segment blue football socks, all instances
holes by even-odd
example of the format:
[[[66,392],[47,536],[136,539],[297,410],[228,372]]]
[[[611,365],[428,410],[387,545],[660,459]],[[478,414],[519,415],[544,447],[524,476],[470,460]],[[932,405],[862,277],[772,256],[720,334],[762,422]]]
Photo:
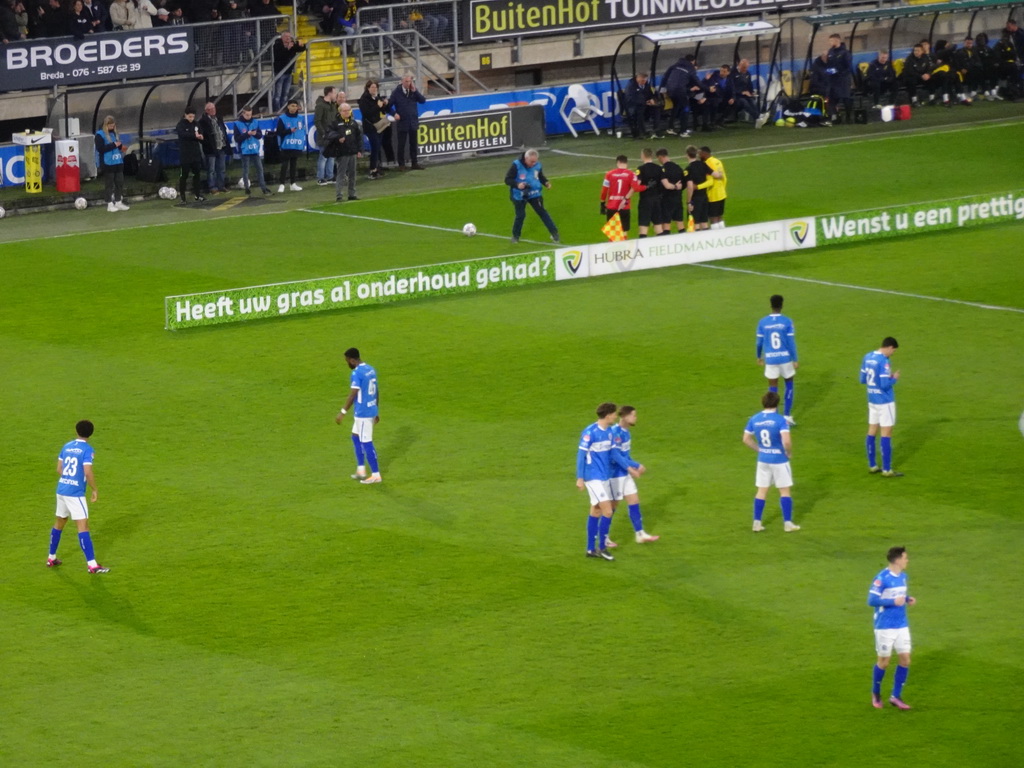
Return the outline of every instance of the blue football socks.
[[[599,549],[606,549],[608,535],[611,523],[611,517],[606,517],[602,515],[599,519]]]
[[[372,473],[377,474],[379,471],[377,454],[373,442],[363,442],[362,446],[367,462]]]
[[[791,379],[785,381],[784,408],[784,416],[790,416],[792,408],[794,397],[795,382]]]
[[[892,449],[891,444],[891,437],[883,437],[881,439],[882,469],[887,472],[891,470]]]
[[[90,534],[88,531],[78,533],[79,543],[87,561],[91,563],[95,561],[94,549]]]
[[[766,501],[765,499],[761,499],[755,498],[753,508],[754,521],[761,521]]]
[[[628,507],[629,518],[634,528],[635,532],[640,533],[643,529],[642,519],[639,504],[630,504]]]
[[[896,698],[902,698],[902,690],[908,676],[909,668],[901,665],[896,668],[894,679],[894,684],[892,696]]]
[[[876,440],[874,436],[868,435],[866,438],[866,449],[869,468],[873,468],[877,466],[876,455]]]
[[[57,552],[62,533],[62,530],[55,528],[51,529],[50,541],[49,557],[54,558]]]
[[[769,386],[767,391],[777,393],[778,391],[778,387],[779,386],[775,385],[773,386]]]
[[[593,551],[595,548],[595,540],[598,535],[600,518],[592,516],[588,516],[587,521],[587,551]]]
[[[792,522],[792,516],[793,502],[792,497],[780,497],[780,501],[782,512],[784,522]]]
[[[352,440],[354,448],[357,466],[360,467],[364,466],[364,456],[362,444],[358,435],[352,433]]]
[[[885,669],[880,667],[876,664],[873,668],[873,679],[872,692],[879,697],[881,694],[881,685],[886,673]]]

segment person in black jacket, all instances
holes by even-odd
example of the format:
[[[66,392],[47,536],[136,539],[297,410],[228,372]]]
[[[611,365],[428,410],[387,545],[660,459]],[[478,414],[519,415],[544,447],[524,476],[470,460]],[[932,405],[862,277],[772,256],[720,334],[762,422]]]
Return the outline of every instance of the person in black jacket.
[[[227,160],[232,151],[227,128],[222,118],[217,114],[216,105],[212,102],[208,102],[204,108],[204,114],[198,121],[199,130],[203,137],[202,143],[207,167],[207,183],[210,193],[227,192],[226,169]]]
[[[852,117],[852,59],[839,34],[833,33],[829,38],[830,47],[826,53],[827,67],[826,72],[829,77],[827,99],[830,112],[833,120],[838,118],[839,108],[842,104],[848,123]]]
[[[375,125],[386,116],[389,101],[379,94],[379,84],[377,80],[372,78],[367,80],[363,94],[358,98],[358,104],[362,118],[362,129],[370,144],[369,171],[370,180],[380,178],[382,171],[380,166],[382,146],[382,133],[377,131]]]
[[[918,91],[925,93],[929,102],[934,100],[937,81],[933,79],[932,74],[933,65],[930,57],[926,54],[922,45],[919,43],[913,46],[912,53],[906,57],[901,77],[913,104],[919,103]]]
[[[888,51],[879,51],[876,60],[869,64],[866,75],[866,81],[867,90],[871,96],[873,105],[876,110],[885,104],[890,105],[895,103],[898,90],[898,83],[895,70],[889,59]]]
[[[964,39],[962,46],[954,52],[953,59],[955,71],[962,88],[961,98],[964,103],[969,104],[975,97],[978,91],[983,89],[984,67],[979,51],[975,47],[974,39],[969,36]]]
[[[181,205],[187,204],[186,192],[188,178],[191,173],[194,198],[199,203],[206,199],[201,193],[201,177],[203,166],[203,136],[195,119],[195,109],[190,105],[185,108],[183,116],[176,126],[176,133],[178,137],[181,166],[179,185],[179,192],[181,199]]]
[[[70,32],[75,39],[81,40],[94,31],[94,20],[91,11],[82,0],[74,0],[70,10]]]
[[[406,170],[405,160],[406,154],[407,145],[412,170],[424,170],[418,161],[417,129],[419,124],[418,105],[425,103],[426,99],[417,89],[411,74],[406,74],[402,79],[401,84],[391,93],[391,105],[394,111],[396,125],[398,149],[397,154],[399,171]]]
[[[623,93],[623,114],[631,129],[631,134],[634,139],[642,138],[646,133],[646,124],[649,118],[652,124],[652,132],[650,138],[659,138],[661,105],[653,89],[648,81],[648,75],[644,73],[638,73],[632,77],[625,87]]]
[[[351,104],[343,103],[338,106],[338,116],[329,129],[324,142],[324,155],[336,159],[335,189],[337,202],[343,202],[343,190],[347,184],[349,201],[357,200],[356,187],[357,159],[362,156],[362,133],[359,122],[354,119]]]

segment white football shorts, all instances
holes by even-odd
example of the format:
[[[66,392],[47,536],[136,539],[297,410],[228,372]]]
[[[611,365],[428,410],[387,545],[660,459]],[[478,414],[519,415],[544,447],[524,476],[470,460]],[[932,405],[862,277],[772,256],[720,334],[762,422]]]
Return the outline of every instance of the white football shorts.
[[[372,442],[373,436],[374,418],[354,418],[352,433],[357,436],[362,443]]]
[[[875,637],[876,653],[878,657],[887,658],[891,656],[894,650],[898,654],[909,654],[911,650],[911,639],[909,627],[894,629],[875,629]]]
[[[778,488],[788,488],[793,486],[793,480],[790,462],[778,463],[768,463],[758,461],[757,466],[755,480],[755,484],[757,488],[764,488],[774,486]]]
[[[895,425],[896,421],[896,406],[894,402],[885,404],[877,404],[869,403],[868,421],[869,425],[877,425],[883,427],[891,427]]]
[[[88,519],[88,507],[84,496],[68,496],[56,494],[56,516],[60,518],[70,518],[75,521],[79,520]]]
[[[765,377],[769,379],[776,379],[780,378],[787,379],[794,377],[796,370],[792,362],[788,362],[779,365],[765,364],[764,369]]]
[[[628,475],[621,477],[614,477],[610,479],[611,494],[614,501],[619,501],[627,496],[638,494],[637,486],[633,477]]]
[[[601,502],[610,502],[612,498],[610,482],[605,480],[592,480],[585,482],[589,495],[592,506],[596,506]]]

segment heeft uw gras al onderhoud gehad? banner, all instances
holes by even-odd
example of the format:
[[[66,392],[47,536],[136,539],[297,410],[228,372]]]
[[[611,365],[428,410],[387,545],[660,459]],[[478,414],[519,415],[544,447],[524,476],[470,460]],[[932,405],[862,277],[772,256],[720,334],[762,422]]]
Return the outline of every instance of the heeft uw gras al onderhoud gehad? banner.
[[[952,229],[1024,221],[1024,190],[833,215],[773,221],[638,240],[567,247],[541,252],[387,270],[377,272],[165,297],[165,328],[172,330],[340,309],[426,297],[477,292],[497,288],[594,277],[756,255],[760,255]]]

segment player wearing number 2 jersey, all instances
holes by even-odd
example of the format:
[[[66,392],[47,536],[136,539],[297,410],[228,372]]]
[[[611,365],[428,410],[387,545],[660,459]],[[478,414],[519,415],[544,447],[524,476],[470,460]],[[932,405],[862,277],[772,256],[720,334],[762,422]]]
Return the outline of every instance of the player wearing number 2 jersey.
[[[743,443],[758,453],[758,458],[755,482],[757,490],[754,502],[753,531],[758,532],[763,531],[762,516],[769,487],[773,484],[779,489],[785,532],[795,531],[800,529],[792,520],[792,501],[790,489],[793,484],[791,468],[789,462],[792,448],[789,427],[784,418],[777,413],[779,398],[778,393],[769,391],[761,398],[764,410],[749,419],[743,434]]]
[[[764,366],[765,376],[769,381],[769,391],[778,392],[778,380],[781,376],[785,381],[784,418],[788,425],[793,426],[795,422],[791,415],[794,396],[794,377],[798,364],[794,327],[790,318],[782,315],[783,299],[782,295],[774,295],[770,297],[772,313],[759,322],[756,335],[756,354],[759,364]]]
[[[51,532],[49,553],[46,565],[51,568],[63,564],[56,556],[63,529],[69,517],[76,522],[80,546],[85,556],[89,573],[106,573],[110,570],[97,563],[88,526],[88,508],[86,500],[87,487],[92,486],[91,501],[96,503],[98,494],[92,469],[94,451],[88,440],[95,430],[92,421],[82,420],[76,424],[77,439],[64,445],[57,459],[57,472],[59,476],[56,492],[56,520]]]
[[[359,349],[350,347],[344,354],[347,364],[352,371],[350,393],[345,404],[336,417],[336,423],[340,424],[349,409],[355,404],[352,437],[357,463],[356,473],[352,477],[364,484],[382,483],[377,454],[373,442],[373,427],[379,420],[379,396],[377,374],[373,367],[361,360]],[[364,461],[369,465],[371,474],[367,476]]]

